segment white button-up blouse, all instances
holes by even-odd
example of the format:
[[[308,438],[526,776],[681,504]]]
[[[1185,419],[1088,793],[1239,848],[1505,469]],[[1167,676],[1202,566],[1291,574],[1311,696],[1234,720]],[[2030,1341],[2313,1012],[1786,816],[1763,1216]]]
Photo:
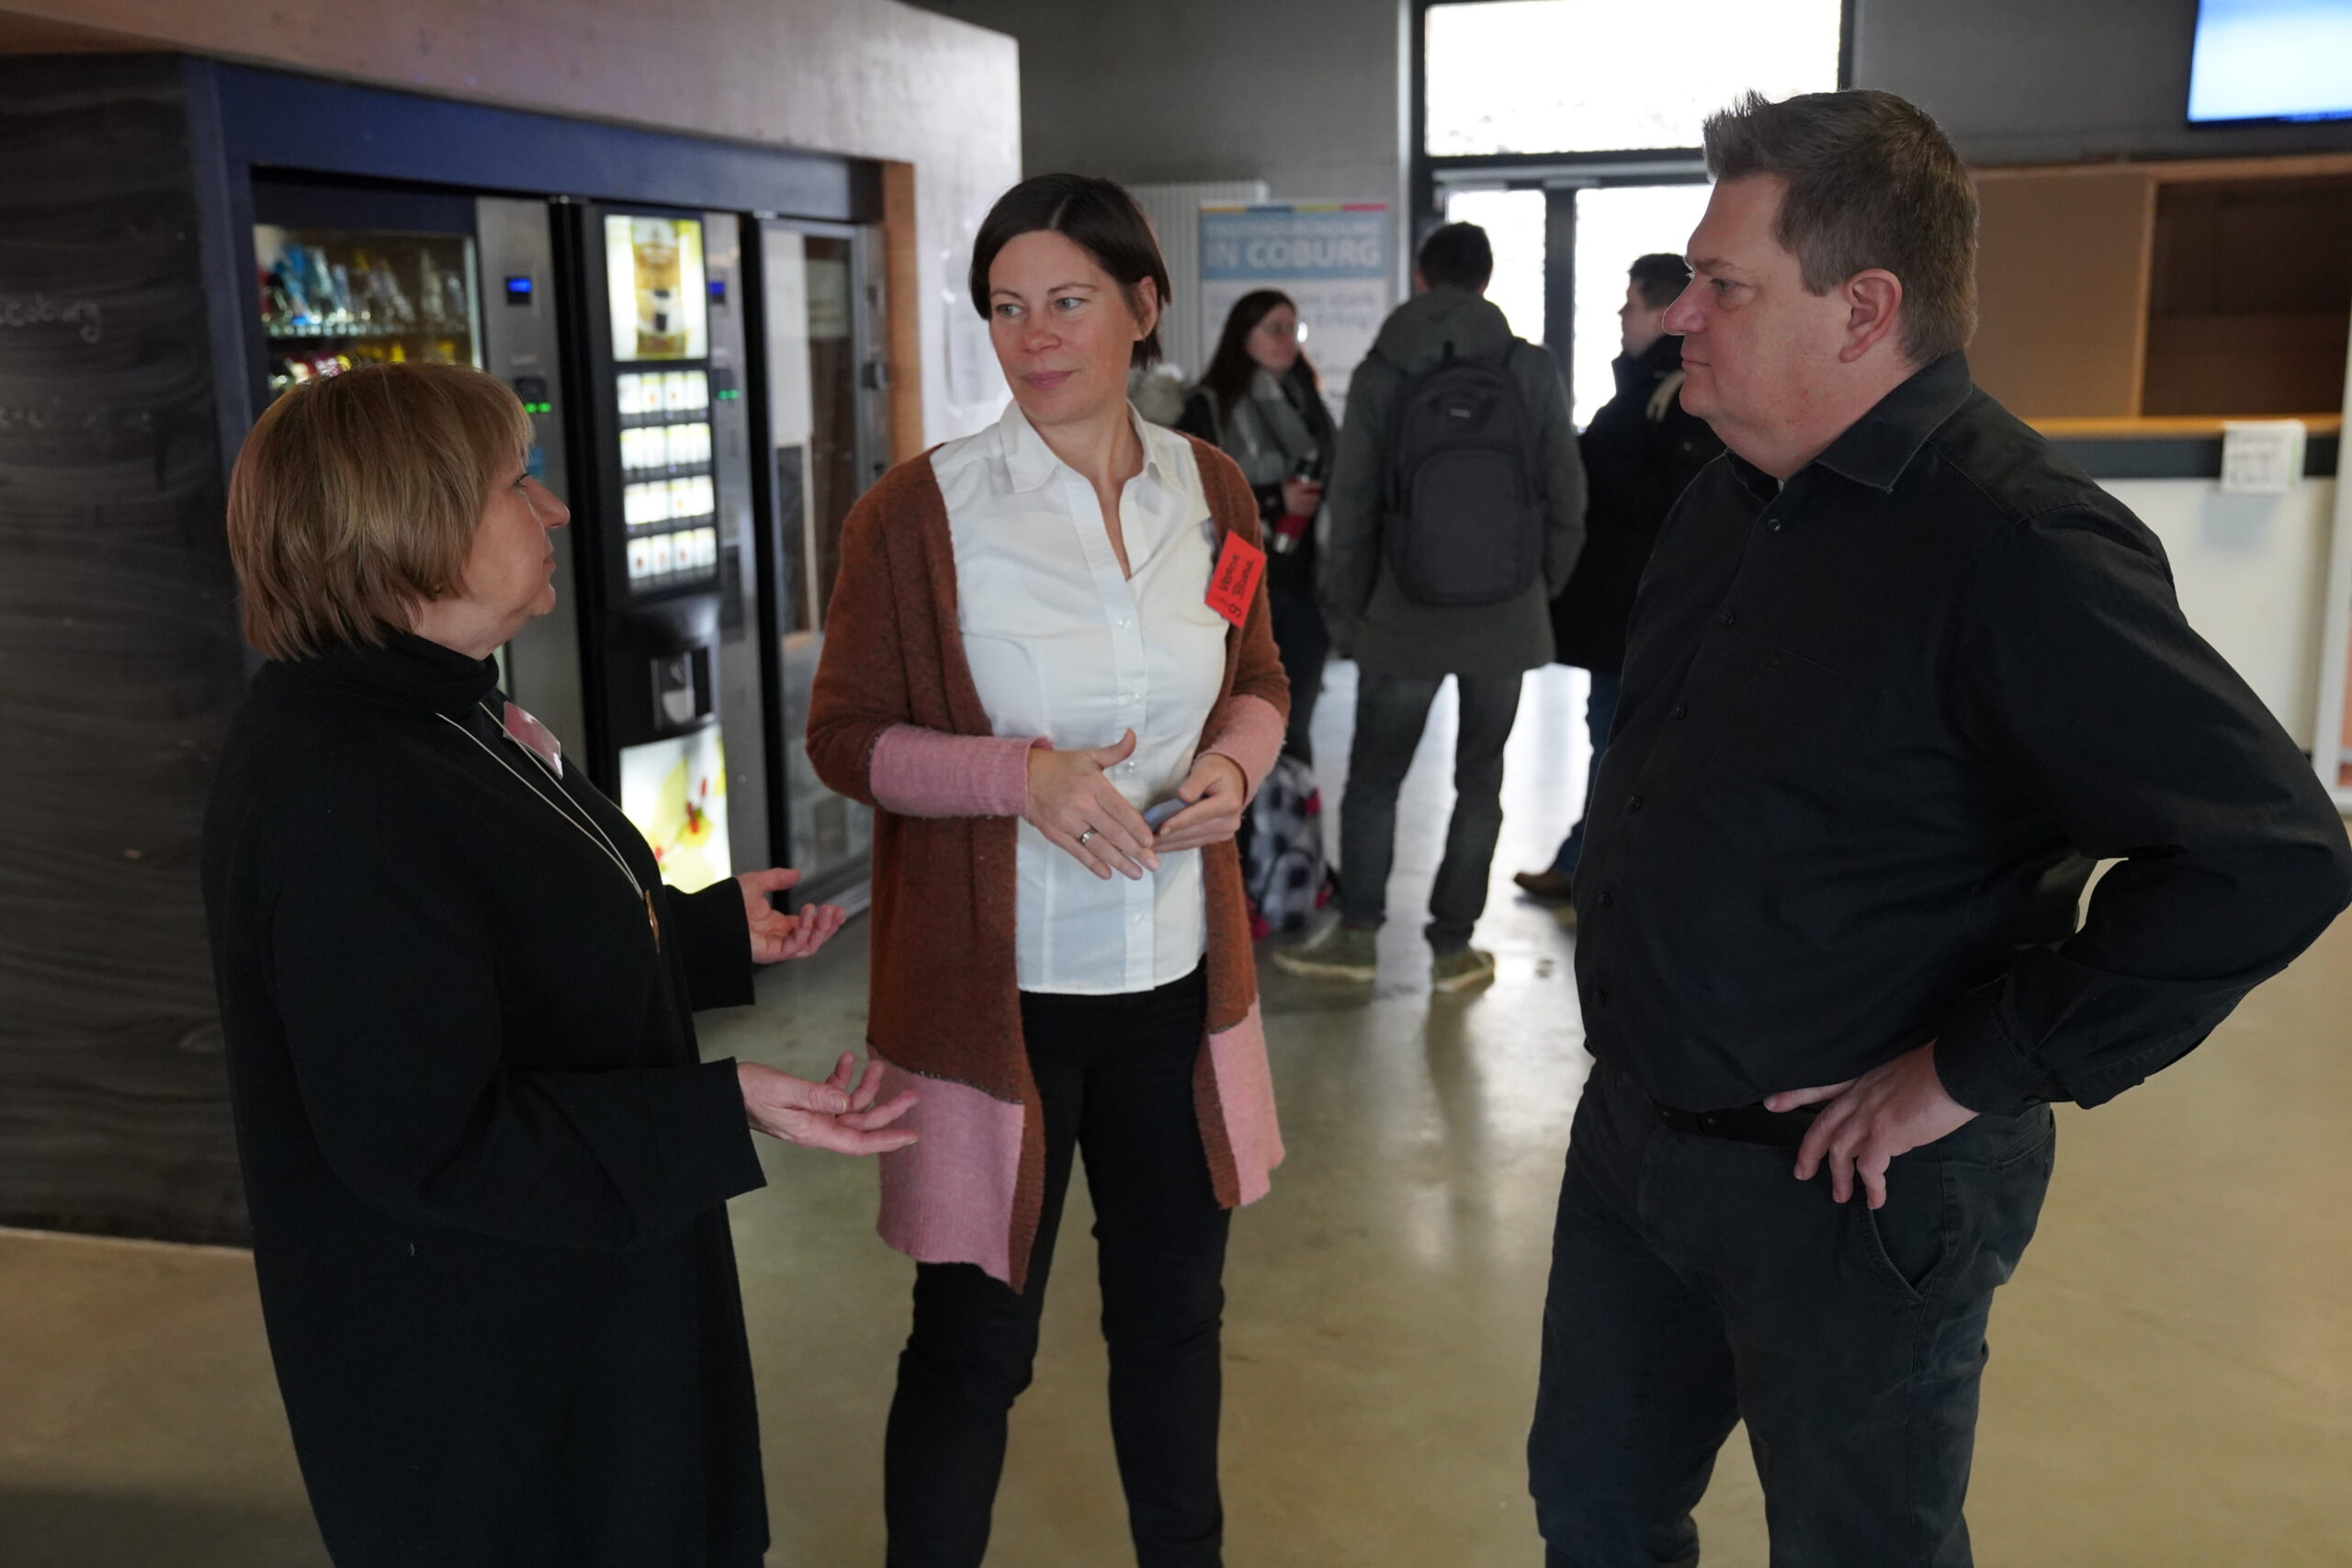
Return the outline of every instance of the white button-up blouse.
[[[932,459],[953,538],[960,633],[979,698],[996,735],[1042,736],[1062,750],[1113,745],[1128,728],[1138,736],[1134,755],[1109,773],[1116,789],[1140,811],[1172,795],[1190,770],[1223,678],[1227,623],[1205,603],[1217,538],[1193,452],[1181,435],[1133,416],[1146,453],[1143,469],[1123,488],[1118,517],[1133,575],[1123,577],[1091,483],[1059,460],[1013,402],[997,425],[938,448]],[[1017,829],[1016,970],[1022,990],[1102,995],[1141,992],[1182,978],[1201,963],[1207,939],[1200,852],[1162,853],[1158,874],[1100,880],[1023,819]]]

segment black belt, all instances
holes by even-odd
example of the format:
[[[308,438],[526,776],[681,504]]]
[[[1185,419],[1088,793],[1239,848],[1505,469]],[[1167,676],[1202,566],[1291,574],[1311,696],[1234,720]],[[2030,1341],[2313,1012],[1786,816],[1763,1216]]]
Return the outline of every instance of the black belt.
[[[1752,1144],[1792,1148],[1799,1146],[1822,1106],[1818,1101],[1783,1112],[1773,1112],[1760,1103],[1718,1111],[1691,1112],[1652,1100],[1652,1106],[1661,1125],[1674,1131]]]

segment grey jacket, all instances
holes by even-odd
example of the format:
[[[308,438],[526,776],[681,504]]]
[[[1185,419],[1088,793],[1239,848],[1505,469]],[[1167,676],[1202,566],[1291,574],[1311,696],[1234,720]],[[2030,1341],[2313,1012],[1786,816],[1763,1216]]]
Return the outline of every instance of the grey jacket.
[[[1498,356],[1513,337],[1500,310],[1480,295],[1442,287],[1413,298],[1388,316],[1368,357],[1354,370],[1326,500],[1328,533],[1322,546],[1320,595],[1336,646],[1369,671],[1394,675],[1506,674],[1543,666],[1554,658],[1548,604],[1568,581],[1584,539],[1585,481],[1564,388],[1549,351],[1522,342],[1510,356],[1538,441],[1537,468],[1546,490],[1543,579],[1506,604],[1473,608],[1439,608],[1407,598],[1385,562],[1382,516],[1393,409],[1403,378],[1441,360],[1450,342],[1457,357]]]

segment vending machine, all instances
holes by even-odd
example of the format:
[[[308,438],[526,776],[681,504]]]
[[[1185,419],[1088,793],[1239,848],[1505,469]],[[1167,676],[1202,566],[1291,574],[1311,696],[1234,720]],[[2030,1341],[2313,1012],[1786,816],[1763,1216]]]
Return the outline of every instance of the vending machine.
[[[814,674],[824,647],[825,617],[839,568],[842,526],[854,500],[888,468],[887,383],[877,340],[884,284],[872,235],[857,226],[769,219],[757,224],[757,287],[763,373],[756,414],[762,473],[752,565],[760,576],[765,682],[775,697],[771,816],[787,837],[814,897],[855,902],[873,836],[871,809],[824,788],[806,753],[806,730]]]
[[[548,197],[449,192],[273,174],[254,179],[253,256],[262,329],[256,342],[257,399],[366,364],[432,361],[476,365],[510,384],[533,420],[532,472],[571,510],[571,525],[555,534],[557,607],[499,650],[503,685],[538,717],[643,832],[673,886],[693,891],[742,869],[787,863],[805,871],[798,899],[862,901],[871,813],[825,789],[806,760],[807,706],[846,511],[887,465],[888,383],[880,369],[881,268],[868,231],[855,225]]]
[[[763,763],[766,748],[763,693],[726,659],[727,643],[749,640],[741,608],[743,524],[751,495],[742,404],[744,359],[738,216],[583,204],[566,208],[587,331],[581,385],[587,450],[577,466],[583,491],[573,511],[586,551],[581,597],[591,621],[588,734],[622,808],[644,833],[671,884],[691,891],[771,858]]]

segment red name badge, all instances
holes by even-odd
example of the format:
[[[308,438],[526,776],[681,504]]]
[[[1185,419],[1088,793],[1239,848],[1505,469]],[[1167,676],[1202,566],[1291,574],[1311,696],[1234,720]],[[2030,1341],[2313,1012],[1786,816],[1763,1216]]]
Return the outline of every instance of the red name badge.
[[[1265,572],[1266,552],[1236,533],[1227,533],[1206,594],[1206,604],[1238,627],[1244,626],[1250,604]]]

